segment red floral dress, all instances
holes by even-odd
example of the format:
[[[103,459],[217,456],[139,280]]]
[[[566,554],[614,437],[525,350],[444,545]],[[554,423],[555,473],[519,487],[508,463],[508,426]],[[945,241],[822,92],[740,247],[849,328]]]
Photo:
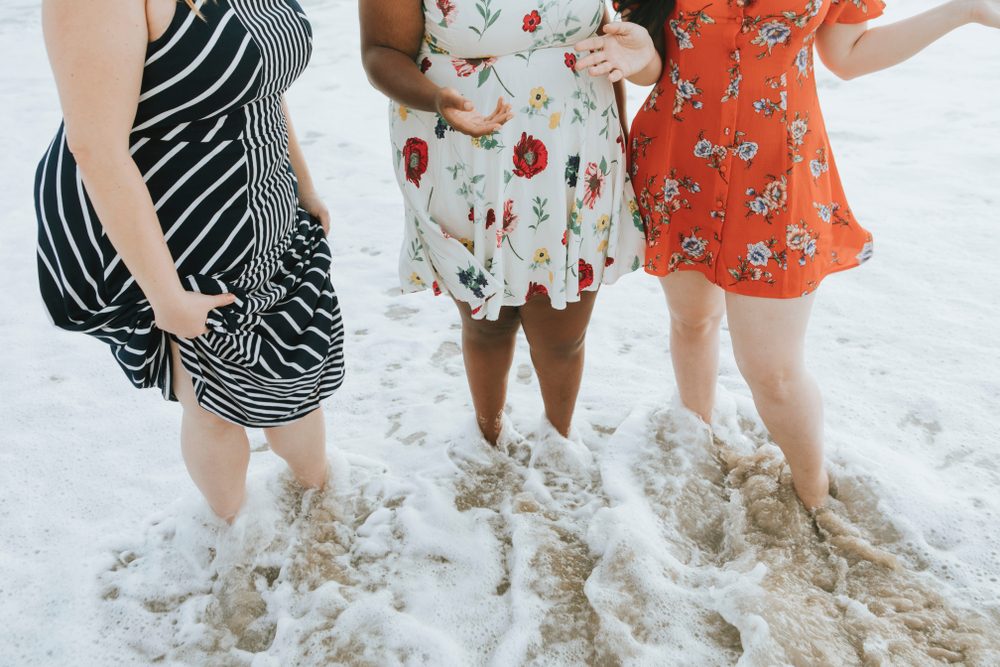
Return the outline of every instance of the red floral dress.
[[[397,178],[404,197],[407,220],[399,273],[404,291],[432,289],[471,304],[475,317],[495,319],[503,306],[518,306],[535,297],[546,296],[557,310],[642,265],[645,232],[625,166],[625,145],[612,84],[576,71],[573,44],[596,33],[605,12],[603,0],[424,0],[426,41],[417,61],[425,75],[439,85],[455,88],[484,111],[492,110],[501,96],[511,103],[516,116],[494,134],[476,140],[454,131],[439,115],[391,105],[391,132]]]
[[[821,113],[813,70],[815,33],[825,22],[858,23],[882,14],[882,0],[784,0],[680,0],[666,28],[664,73],[634,120],[631,133],[632,173],[647,236],[646,271],[661,276],[680,270],[696,270],[727,291],[758,297],[795,298],[813,291],[827,274],[858,266],[872,256],[872,236],[858,224],[844,196]]]

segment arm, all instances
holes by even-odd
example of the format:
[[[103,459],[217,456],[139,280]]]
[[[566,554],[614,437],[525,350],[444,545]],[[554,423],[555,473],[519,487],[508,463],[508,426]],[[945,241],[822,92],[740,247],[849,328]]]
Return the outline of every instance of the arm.
[[[306,158],[297,137],[286,100],[282,97],[282,108],[285,118],[288,135],[288,145],[289,159],[294,173],[298,182],[298,194],[300,206],[305,210],[318,219],[324,231],[329,235],[330,229],[330,213],[318,194],[310,172]]]
[[[836,23],[822,25],[817,34],[817,50],[824,64],[841,79],[850,79],[894,66],[910,58],[951,31],[968,23],[978,22],[1000,28],[1000,0],[952,0],[935,8],[896,23],[869,29],[867,23],[853,24]]]
[[[153,308],[159,329],[188,339],[203,334],[209,310],[233,303],[233,295],[213,297],[184,291],[142,176],[130,154],[129,138],[138,106],[148,35],[144,4],[137,2],[122,3],[115,0],[43,0],[43,22],[46,44],[56,81],[65,120],[67,142],[77,164],[88,193],[108,237]]]
[[[451,88],[439,87],[422,73],[415,62],[424,38],[424,18],[421,0],[360,0],[359,7],[360,11],[362,63],[372,85],[388,97],[400,104],[416,110],[439,113],[457,130],[472,136],[484,136],[496,131],[512,117],[509,106],[501,97],[493,113],[485,117],[475,111],[473,103]]]

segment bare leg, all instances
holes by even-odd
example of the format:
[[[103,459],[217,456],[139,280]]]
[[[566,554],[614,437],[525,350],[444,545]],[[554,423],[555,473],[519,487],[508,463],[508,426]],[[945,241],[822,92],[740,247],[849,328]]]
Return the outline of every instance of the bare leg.
[[[191,376],[183,366],[176,344],[171,344],[172,367],[174,371],[173,389],[183,407],[182,432],[181,436],[183,457],[190,475],[212,509],[221,518],[231,523],[242,506],[245,496],[245,482],[250,456],[250,448],[245,429],[226,421],[202,408],[196,400]]]
[[[823,460],[823,404],[818,385],[805,369],[804,346],[806,331],[815,295],[793,299],[769,299],[727,294],[728,317],[737,363],[752,392],[757,409],[774,440],[783,451],[791,469],[796,492],[806,507],[811,509],[824,505],[829,493],[829,480]]]
[[[667,298],[670,315],[670,349],[674,371],[683,405],[700,416],[707,424],[711,423],[715,400],[719,362],[719,331],[725,308],[725,294],[722,289],[707,280],[701,273],[694,271],[678,271],[662,279],[661,284]]]
[[[517,332],[520,326],[518,310],[514,308],[502,308],[498,321],[474,320],[468,304],[456,301],[462,320],[462,347],[466,371],[478,423],[485,439],[495,446],[500,434],[507,391],[509,372],[513,362]]]
[[[538,375],[547,417],[552,424],[564,437],[568,437],[583,375],[585,350],[585,336],[596,299],[596,292],[582,292],[580,302],[568,304],[566,309],[561,311],[552,308],[550,301],[544,297],[536,297],[521,307],[521,319],[530,347],[532,360]]]
[[[326,449],[324,416],[322,408],[318,408],[306,416],[288,425],[265,429],[265,435],[272,451],[286,461],[297,480],[303,487],[311,489],[321,489],[326,485],[328,471]]]

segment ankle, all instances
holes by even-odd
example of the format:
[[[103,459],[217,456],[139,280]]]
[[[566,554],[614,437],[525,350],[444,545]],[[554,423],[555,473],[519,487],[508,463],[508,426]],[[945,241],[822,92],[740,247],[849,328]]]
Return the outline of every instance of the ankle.
[[[793,475],[792,485],[803,505],[810,511],[814,511],[823,508],[826,504],[830,496],[830,476],[824,467],[806,480],[802,474],[797,476]]]
[[[326,486],[328,482],[330,474],[329,465],[325,457],[321,464],[317,464],[304,471],[292,471],[297,483],[306,490],[323,490]]]

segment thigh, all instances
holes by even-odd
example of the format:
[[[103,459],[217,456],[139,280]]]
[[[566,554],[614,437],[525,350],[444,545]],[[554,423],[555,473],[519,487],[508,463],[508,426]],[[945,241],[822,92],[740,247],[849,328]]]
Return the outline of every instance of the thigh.
[[[513,307],[503,307],[497,320],[477,319],[473,317],[471,308],[468,303],[454,299],[462,320],[463,332],[481,337],[496,337],[516,334],[521,324],[519,308]]]
[[[695,324],[709,320],[721,318],[726,308],[725,292],[699,272],[690,271],[678,271],[660,279],[661,286],[666,296],[671,319],[682,323]]]
[[[743,371],[770,368],[787,368],[803,363],[806,332],[816,294],[792,299],[776,299],[727,294],[726,301],[729,328],[737,361]]]
[[[201,409],[197,401],[191,376],[183,365],[178,344],[175,340],[170,340],[169,344],[171,359],[171,366],[172,386],[174,393],[184,408],[190,410],[197,408]]]
[[[555,345],[570,345],[582,342],[589,324],[597,296],[597,291],[584,291],[580,296],[580,301],[568,304],[564,310],[558,310],[552,307],[548,298],[543,296],[533,298],[520,308],[521,322],[530,345],[544,344]]]

